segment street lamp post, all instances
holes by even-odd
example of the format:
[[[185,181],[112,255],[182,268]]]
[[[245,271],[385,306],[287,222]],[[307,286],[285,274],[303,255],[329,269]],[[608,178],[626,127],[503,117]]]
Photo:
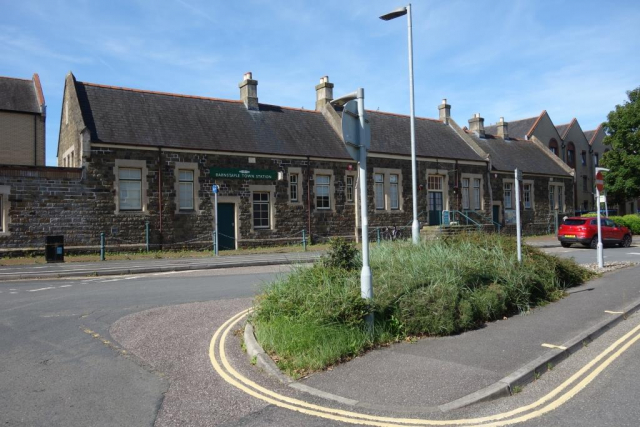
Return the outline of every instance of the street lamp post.
[[[411,4],[397,9],[384,15],[380,16],[380,19],[387,21],[406,15],[408,20],[408,33],[409,67],[410,89],[410,117],[411,139],[411,155],[412,177],[413,216],[412,227],[412,239],[414,244],[419,244],[419,233],[418,210],[417,204],[418,200],[417,191],[417,169],[416,150],[415,135],[414,88],[413,65],[412,19],[411,12]]]

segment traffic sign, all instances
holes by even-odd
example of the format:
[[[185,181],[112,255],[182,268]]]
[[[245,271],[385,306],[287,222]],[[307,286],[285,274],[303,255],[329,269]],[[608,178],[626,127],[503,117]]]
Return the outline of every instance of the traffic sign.
[[[370,127],[367,115],[365,114],[365,125],[363,131],[360,122],[360,118],[358,114],[358,100],[352,100],[344,104],[342,118],[342,127],[343,139],[348,152],[355,161],[359,161],[360,159],[359,149],[363,146],[367,151],[370,147],[370,142],[371,138]]]
[[[599,192],[602,192],[604,188],[604,180],[602,172],[597,172],[596,177],[596,186]]]
[[[214,184],[212,187],[212,191],[215,195],[216,194],[219,192],[219,186]]]

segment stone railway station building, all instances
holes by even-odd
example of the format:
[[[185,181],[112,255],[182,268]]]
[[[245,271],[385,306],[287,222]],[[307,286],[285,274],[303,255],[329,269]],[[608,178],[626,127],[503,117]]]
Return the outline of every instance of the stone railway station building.
[[[218,218],[221,249],[287,244],[302,241],[302,229],[316,241],[335,236],[358,238],[358,169],[341,142],[341,114],[331,104],[334,85],[324,76],[316,87],[316,110],[290,108],[258,102],[257,82],[249,72],[239,84],[240,100],[229,100],[138,90],[81,82],[70,73],[66,76],[58,149],[58,168],[35,165],[0,165],[0,189],[3,220],[0,229],[0,252],[42,247],[46,235],[64,235],[66,248],[95,248],[104,232],[108,243],[141,249],[145,241],[145,223],[149,223],[151,247],[210,247],[214,221],[212,184],[220,185]],[[416,143],[418,163],[418,208],[422,225],[441,225],[443,211],[458,211],[476,222],[492,227],[497,222],[510,231],[515,217],[515,167],[523,171],[521,187],[523,228],[526,232],[546,232],[554,211],[572,213],[576,205],[576,172],[551,147],[545,133],[552,129],[563,147],[564,141],[544,111],[535,126],[501,121],[497,126],[484,128],[484,119],[477,114],[469,120],[468,128],[462,128],[451,118],[451,106],[444,101],[438,108],[438,119],[416,118]],[[409,116],[368,110],[372,138],[368,161],[368,206],[370,227],[410,226],[412,216]],[[577,136],[575,119],[563,133]]]

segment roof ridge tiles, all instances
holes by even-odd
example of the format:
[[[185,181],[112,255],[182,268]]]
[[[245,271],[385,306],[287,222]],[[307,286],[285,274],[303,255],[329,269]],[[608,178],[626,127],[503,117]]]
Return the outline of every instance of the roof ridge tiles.
[[[175,93],[131,88],[116,86],[85,82],[78,81],[77,83],[82,84],[87,86],[91,86],[101,88],[119,90],[133,92],[167,96],[181,98],[198,99],[216,101],[226,102],[233,103],[242,103],[242,100],[232,100],[219,98],[198,96],[194,95],[179,94]]]
[[[409,115],[403,114],[394,113],[376,110],[364,110],[367,112],[385,114],[383,115],[388,115],[400,117],[410,117]],[[423,120],[427,120],[442,123],[442,121],[438,119],[423,117],[416,116],[415,118],[418,119]]]

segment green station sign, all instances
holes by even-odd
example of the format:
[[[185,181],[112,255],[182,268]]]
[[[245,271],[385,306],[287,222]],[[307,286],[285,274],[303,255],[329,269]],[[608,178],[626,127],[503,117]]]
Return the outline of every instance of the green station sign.
[[[247,169],[225,168],[210,168],[210,176],[215,179],[235,179],[258,180],[277,180],[277,171],[271,170],[255,170]]]

